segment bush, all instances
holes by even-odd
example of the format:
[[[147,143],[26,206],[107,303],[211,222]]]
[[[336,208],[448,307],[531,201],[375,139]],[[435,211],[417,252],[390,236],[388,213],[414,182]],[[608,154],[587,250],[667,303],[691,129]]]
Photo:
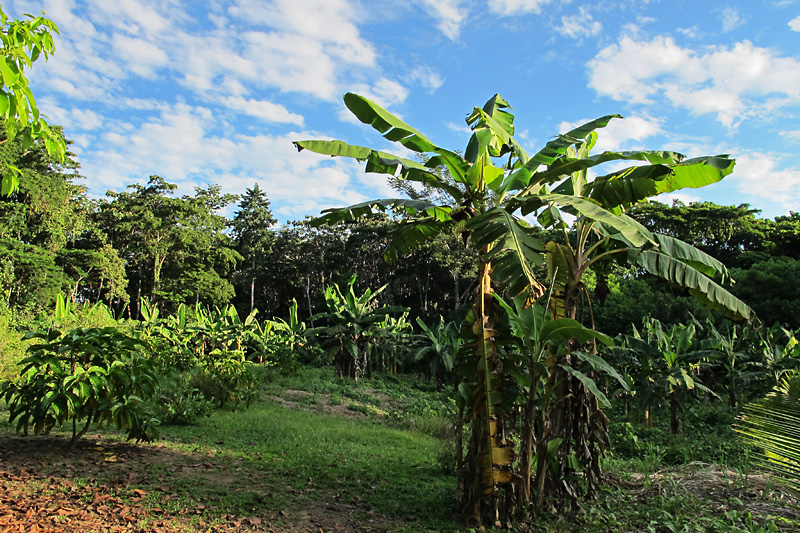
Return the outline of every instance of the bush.
[[[87,431],[93,422],[101,426],[107,422],[128,433],[126,438],[149,441],[156,437],[158,421],[144,408],[144,401],[153,395],[156,379],[151,362],[139,352],[141,343],[111,327],[73,329],[63,336],[59,331],[43,332],[29,332],[24,338],[43,341],[28,348],[29,355],[19,363],[23,366],[17,381],[3,380],[0,384],[0,394],[10,406],[9,422],[17,421],[17,431],[27,432],[31,426],[36,434],[45,433],[69,420],[72,424],[71,448]],[[86,419],[83,429],[78,429],[78,423]]]
[[[204,416],[209,416],[214,409],[214,405],[197,386],[197,376],[204,376],[202,370],[194,373],[186,372],[178,372],[161,376],[152,399],[153,409],[156,417],[165,425],[191,425]]]

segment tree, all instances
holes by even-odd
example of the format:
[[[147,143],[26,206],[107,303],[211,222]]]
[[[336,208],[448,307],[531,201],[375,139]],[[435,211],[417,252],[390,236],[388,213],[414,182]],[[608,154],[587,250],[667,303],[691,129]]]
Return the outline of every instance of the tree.
[[[23,70],[42,57],[46,58],[55,51],[53,35],[59,33],[56,24],[43,16],[37,17],[26,15],[27,20],[10,20],[0,7],[0,38],[2,42],[2,54],[0,54],[0,114],[8,139],[19,138],[24,148],[29,149],[38,139],[43,144],[47,152],[58,161],[63,161],[66,155],[66,143],[59,131],[51,127],[41,116]],[[11,161],[0,157],[0,170],[3,174],[0,194],[7,195],[16,191],[19,186],[20,170]]]
[[[439,147],[410,126],[366,98],[348,92],[344,104],[363,122],[411,151],[433,154],[421,163],[341,141],[296,141],[296,147],[327,155],[351,157],[366,162],[366,172],[386,174],[443,191],[451,198],[445,206],[421,200],[393,199],[373,200],[345,208],[328,210],[315,224],[331,224],[389,210],[404,218],[389,234],[391,241],[385,257],[391,260],[445,231],[458,227],[478,256],[477,281],[469,327],[465,327],[470,354],[461,358],[460,400],[466,403],[465,418],[472,426],[467,456],[459,474],[460,506],[467,519],[481,524],[510,519],[516,502],[532,502],[533,492],[521,480],[530,480],[530,475],[515,475],[515,464],[530,468],[531,456],[515,461],[513,439],[514,426],[510,406],[515,404],[516,377],[505,371],[498,345],[501,314],[495,304],[495,288],[502,288],[506,295],[533,302],[547,292],[544,284],[533,275],[538,264],[558,265],[567,248],[546,245],[521,215],[536,213],[544,228],[560,224],[559,207],[587,220],[576,251],[575,272],[550,271],[564,296],[553,300],[563,306],[550,308],[555,319],[575,316],[587,256],[618,244],[639,266],[691,286],[700,297],[742,319],[750,310],[711,279],[719,265],[668,239],[660,240],[642,226],[620,212],[648,196],[688,187],[696,187],[718,181],[731,171],[733,163],[726,155],[688,160],[674,152],[606,152],[591,157],[588,153],[596,139],[596,131],[618,116],[612,115],[592,121],[552,140],[539,152],[530,157],[514,139],[514,117],[508,104],[497,94],[466,119],[473,132],[464,155]],[[594,489],[599,479],[599,455],[605,435],[603,422],[594,432],[585,426],[586,416],[564,420],[566,440],[550,431],[550,440],[536,440],[557,455],[552,463],[536,473],[537,501],[572,501],[581,489],[571,478],[576,469],[572,450],[588,450],[590,461],[583,461],[588,490]],[[566,343],[568,350],[548,354],[550,367],[569,373],[569,392],[578,391],[587,417],[601,420],[585,378],[564,369],[572,364],[567,355],[580,343],[573,339]],[[640,161],[648,164],[619,170],[588,182],[587,169],[608,161]],[[565,387],[550,388],[547,393],[556,395],[553,405],[563,405]],[[439,167],[445,167],[457,186],[442,177]],[[601,239],[587,248],[589,235],[601,235]]]
[[[108,241],[119,253],[126,265],[133,316],[138,319],[142,297],[149,297],[152,302],[168,302],[174,307],[183,302],[190,303],[202,302],[213,305],[225,305],[234,295],[233,286],[224,278],[242,258],[232,247],[230,239],[224,232],[229,222],[216,212],[235,200],[235,196],[221,194],[219,186],[196,188],[194,196],[172,197],[177,186],[158,176],[151,176],[147,186],[135,184],[128,187],[131,191],[106,193],[112,201],[102,201],[93,215],[96,222],[108,235]]]
[[[328,311],[323,315],[329,325],[317,329],[314,333],[320,336],[322,345],[333,358],[338,375],[352,377],[356,382],[369,368],[369,359],[378,341],[378,335],[385,324],[381,324],[387,315],[407,311],[402,307],[376,307],[375,298],[386,286],[374,291],[367,289],[360,297],[354,292],[355,274],[347,284],[345,291],[341,290],[338,284],[334,283],[326,289],[325,294]]]
[[[238,205],[239,211],[234,215],[232,234],[238,251],[244,258],[249,267],[243,271],[244,276],[250,281],[250,313],[255,308],[255,287],[257,275],[265,264],[265,260],[271,251],[275,236],[271,229],[276,222],[269,207],[270,205],[266,195],[256,183],[252,189],[247,189]]]

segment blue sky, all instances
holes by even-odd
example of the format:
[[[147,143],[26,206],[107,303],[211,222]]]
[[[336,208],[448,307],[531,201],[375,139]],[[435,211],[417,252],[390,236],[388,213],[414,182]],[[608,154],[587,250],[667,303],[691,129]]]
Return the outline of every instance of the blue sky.
[[[357,162],[295,152],[292,139],[335,138],[396,151],[373,130],[352,120],[340,99],[346,91],[358,92],[379,102],[441,146],[463,150],[469,137],[463,118],[498,92],[515,108],[518,140],[531,151],[570,126],[613,112],[627,117],[600,132],[599,149],[671,149],[692,156],[728,152],[738,159],[734,174],[714,186],[673,195],[687,202],[705,200],[723,204],[749,203],[769,218],[800,209],[800,1],[616,0],[589,3],[578,0],[91,0],[4,1],[3,6],[12,16],[43,11],[61,27],[55,55],[32,68],[30,79],[41,110],[71,138],[90,194],[96,198],[157,173],[190,195],[193,187],[219,183],[224,192],[240,194],[257,182],[266,191],[281,222],[319,213],[320,209],[395,195],[380,176],[364,174]]]

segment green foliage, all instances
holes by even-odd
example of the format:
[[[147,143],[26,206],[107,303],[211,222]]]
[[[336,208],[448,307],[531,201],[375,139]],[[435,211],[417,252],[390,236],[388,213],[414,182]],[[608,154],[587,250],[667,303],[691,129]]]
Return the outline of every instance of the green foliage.
[[[247,189],[238,205],[239,209],[235,214],[232,223],[232,234],[237,251],[244,257],[243,268],[239,273],[242,278],[238,286],[246,290],[239,291],[240,294],[249,292],[249,312],[255,310],[256,280],[265,269],[266,261],[269,257],[275,237],[271,229],[276,222],[269,207],[269,202],[266,195],[256,183],[252,189]]]
[[[153,302],[160,302],[175,310],[180,304],[202,303],[219,306],[226,305],[234,295],[233,285],[225,278],[242,258],[232,247],[232,241],[225,231],[229,221],[216,213],[236,199],[234,195],[221,194],[219,186],[210,186],[206,189],[196,188],[194,196],[172,197],[177,186],[158,176],[151,176],[147,186],[129,185],[130,191],[118,193],[108,192],[109,200],[101,201],[92,215],[95,224],[105,232],[126,265],[133,319],[140,318],[142,296]]]
[[[35,17],[27,14],[25,20],[11,20],[0,8],[0,38],[2,45],[0,56],[0,117],[9,139],[19,138],[22,145],[28,150],[37,139],[43,144],[48,153],[58,160],[63,160],[66,152],[66,144],[60,133],[51,127],[41,116],[25,75],[24,70],[30,66],[41,57],[48,58],[55,50],[53,35],[59,33],[58,27],[50,20],[43,16]],[[0,160],[0,170],[3,174],[0,194],[7,195],[18,190],[20,170],[11,162],[4,158]]]
[[[385,318],[389,314],[405,312],[403,307],[383,307],[377,308],[375,299],[385,287],[373,292],[369,288],[360,296],[356,295],[354,287],[357,276],[352,276],[347,285],[345,291],[341,290],[338,284],[333,284],[326,289],[325,294],[328,312],[316,318],[324,318],[329,325],[314,330],[313,334],[317,335],[320,343],[334,362],[339,375],[348,376],[356,380],[362,377],[369,369],[370,358],[379,342],[382,327],[387,325]]]
[[[724,155],[687,159],[678,153],[657,151],[589,153],[597,138],[597,131],[619,115],[607,115],[558,136],[530,158],[514,138],[514,116],[508,103],[497,94],[465,119],[473,132],[464,155],[439,147],[415,129],[367,98],[348,92],[343,102],[358,119],[405,149],[426,154],[422,163],[342,141],[295,141],[297,149],[366,161],[366,172],[392,175],[396,186],[402,180],[438,190],[430,199],[450,198],[443,206],[419,199],[377,199],[344,208],[326,210],[314,225],[348,222],[389,211],[404,219],[390,231],[386,259],[393,260],[453,228],[462,231],[478,256],[477,282],[467,342],[473,349],[465,354],[460,389],[473,405],[464,421],[471,424],[472,434],[464,472],[460,473],[463,513],[479,525],[502,516],[505,521],[518,496],[523,503],[531,501],[531,422],[526,421],[519,487],[514,489],[515,454],[507,435],[513,432],[509,407],[514,404],[512,380],[501,361],[496,326],[499,317],[492,297],[497,285],[510,297],[523,297],[530,304],[546,292],[537,276],[537,270],[544,263],[555,290],[549,311],[554,318],[576,320],[580,297],[585,290],[582,274],[590,268],[602,270],[611,262],[626,261],[685,287],[706,304],[739,319],[750,318],[750,309],[711,279],[718,273],[727,282],[728,272],[720,262],[683,242],[653,234],[621,211],[653,195],[717,182],[732,171],[733,161]],[[562,339],[565,348],[547,358],[547,394],[556,396],[552,412],[542,413],[544,434],[538,435],[537,498],[539,505],[548,497],[571,502],[580,489],[566,480],[582,460],[586,465],[588,491],[596,487],[600,476],[598,458],[604,442],[604,419],[597,411],[598,390],[593,380],[572,365],[571,354],[579,343],[574,339]],[[544,229],[566,230],[562,212],[577,217],[576,241],[543,243],[523,217],[534,212]],[[635,165],[589,181],[588,169],[611,161],[646,161],[649,165]],[[558,451],[558,467],[545,469],[545,455]]]
[[[260,326],[252,314],[242,321],[232,304],[223,310],[218,308],[208,309],[199,304],[191,308],[181,304],[175,314],[164,318],[160,318],[160,307],[144,299],[141,308],[143,320],[138,327],[139,336],[152,351],[154,360],[159,368],[166,373],[176,370],[189,372],[194,376],[191,390],[197,389],[206,399],[222,407],[229,402],[236,406],[242,403],[249,406],[257,394],[256,379],[246,359],[247,349],[263,355],[266,339]],[[178,399],[183,402],[184,396],[179,394]]]
[[[28,333],[25,339],[36,339],[41,342],[28,347],[29,356],[21,361],[22,368],[16,381],[7,380],[0,384],[0,394],[9,405],[9,421],[17,420],[17,430],[27,432],[31,427],[36,435],[68,421],[72,423],[72,447],[94,422],[100,426],[108,422],[127,432],[128,439],[151,440],[157,437],[157,422],[144,408],[144,402],[153,394],[156,378],[149,360],[140,353],[140,342],[112,328],[79,328],[63,334],[57,331]],[[85,426],[78,430],[78,423],[85,419]]]
[[[443,385],[451,380],[454,364],[462,345],[462,340],[460,336],[460,326],[458,322],[446,322],[442,316],[435,327],[429,327],[418,317],[417,322],[423,332],[422,336],[418,334],[416,343],[418,347],[413,355],[413,361],[418,362],[428,362],[429,368],[429,374],[438,384]]]
[[[800,491],[800,373],[792,372],[787,375],[776,388],[763,399],[746,406],[735,427],[736,431],[743,435],[745,440],[764,450],[765,455],[763,464],[776,471]]]

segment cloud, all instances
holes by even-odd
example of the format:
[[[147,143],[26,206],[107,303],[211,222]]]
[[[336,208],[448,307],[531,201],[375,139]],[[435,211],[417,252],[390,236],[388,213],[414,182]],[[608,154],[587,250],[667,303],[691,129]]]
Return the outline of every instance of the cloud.
[[[43,85],[68,97],[115,105],[125,91],[126,80],[140,78],[149,80],[166,70],[196,97],[205,100],[232,95],[246,97],[257,91],[272,90],[305,94],[328,102],[337,99],[353,73],[363,80],[364,70],[376,72],[376,53],[372,44],[360,36],[358,25],[360,14],[350,0],[275,0],[271,2],[240,0],[219,4],[212,10],[214,22],[192,18],[191,2],[176,0],[122,0],[115,2],[100,0],[45,0],[44,8],[61,29],[57,52],[47,64],[47,77],[31,76]],[[19,7],[36,12],[42,8],[31,1],[23,1]]]
[[[409,76],[409,80],[420,83],[423,87],[427,88],[429,93],[433,93],[443,85],[445,80],[440,73],[426,66],[419,66],[412,70]]]
[[[467,12],[466,8],[462,7],[460,0],[416,0],[419,5],[435,19],[437,20],[437,27],[445,36],[451,40],[456,40],[459,36],[462,25],[467,16]]]
[[[132,183],[144,183],[152,173],[179,185],[179,194],[191,194],[195,185],[223,184],[225,192],[240,193],[257,182],[267,191],[274,204],[282,206],[277,213],[283,218],[302,218],[323,208],[356,203],[385,193],[385,179],[363,178],[363,165],[348,159],[330,158],[306,151],[298,153],[291,141],[306,138],[325,138],[316,132],[292,131],[276,135],[233,135],[227,138],[221,134],[217,114],[208,108],[178,104],[140,123],[107,121],[107,131],[82,158],[82,174],[90,176],[92,189],[120,190]]]
[[[800,16],[798,16],[791,20],[788,24],[791,30],[796,32],[800,32]]]
[[[800,142],[800,130],[792,130],[788,131],[781,131],[780,134],[781,136],[786,138],[793,142]]]
[[[742,26],[746,21],[740,16],[738,11],[734,8],[730,7],[726,7],[723,11],[722,15],[723,31],[728,32],[732,31]]]
[[[779,154],[744,151],[735,157],[737,161],[734,173],[726,179],[727,182],[734,183],[737,189],[749,198],[749,203],[756,204],[758,199],[762,200],[759,205],[765,200],[781,207],[784,211],[795,210],[800,203],[800,168],[780,168],[780,164],[785,157]]]
[[[385,78],[380,78],[372,85],[359,84],[354,86],[352,92],[365,97],[388,109],[393,106],[404,103],[408,95],[408,90],[398,82]]]
[[[599,35],[602,30],[602,23],[593,19],[586,6],[580,6],[578,14],[570,16],[561,16],[561,25],[554,28],[563,36],[575,39],[575,38],[590,37]]]
[[[225,99],[224,103],[230,108],[271,123],[287,123],[302,126],[304,122],[304,117],[300,115],[289,112],[283,105],[277,104],[267,101],[247,99],[240,97],[230,97]]]
[[[65,109],[57,105],[56,101],[51,98],[45,98],[40,101],[40,107],[47,110],[48,119],[51,123],[60,125],[69,124],[70,130],[81,131],[90,131],[100,129],[104,123],[103,118],[97,113],[88,109],[82,109],[74,107],[70,109]]]
[[[779,56],[770,49],[757,47],[748,41],[739,42],[730,47],[717,46],[698,51],[681,47],[668,37],[656,37],[649,41],[639,41],[624,35],[620,41],[601,50],[596,57],[587,63],[590,78],[589,86],[602,95],[637,104],[652,104],[665,98],[676,107],[686,109],[696,115],[714,113],[719,122],[733,129],[742,120],[754,117],[763,117],[786,105],[800,103],[800,63],[797,59]]]
[[[145,77],[152,77],[157,69],[167,66],[169,63],[169,59],[166,53],[155,43],[140,39],[119,34],[115,34],[111,39],[113,51],[116,57],[123,60],[127,69],[140,76]]]
[[[540,13],[543,6],[552,2],[554,0],[488,0],[488,4],[491,11],[498,14],[507,16],[509,15],[529,13]]]

